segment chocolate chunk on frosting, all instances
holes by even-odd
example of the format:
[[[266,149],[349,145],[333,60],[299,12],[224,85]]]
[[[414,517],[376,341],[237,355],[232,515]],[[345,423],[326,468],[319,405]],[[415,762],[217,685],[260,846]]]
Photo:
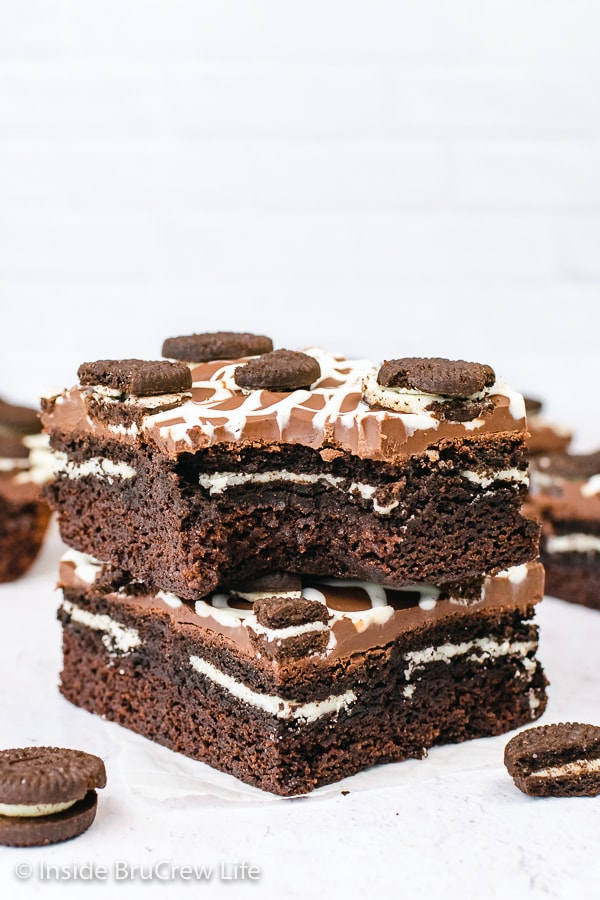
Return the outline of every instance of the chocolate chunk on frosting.
[[[83,363],[79,368],[78,375],[81,384],[85,386],[99,386],[121,393],[142,396],[155,396],[165,394],[172,394],[190,389],[192,384],[190,369],[182,363],[175,363],[164,360],[150,361],[135,359],[123,359],[121,360],[101,360]]]
[[[248,333],[221,332],[211,332],[169,338],[164,341],[162,349],[162,355],[167,358],[197,363],[219,360],[232,359],[269,353],[273,350],[273,343],[270,337]]]
[[[378,372],[377,381],[382,387],[394,387],[450,397],[467,399],[493,385],[496,379],[494,371],[489,365],[442,358],[403,358],[385,361]]]
[[[240,387],[251,390],[266,389],[272,391],[286,392],[304,388],[307,389],[321,377],[321,370],[318,361],[313,357],[301,352],[281,349],[264,355],[243,365],[236,368],[234,375],[235,382]]]

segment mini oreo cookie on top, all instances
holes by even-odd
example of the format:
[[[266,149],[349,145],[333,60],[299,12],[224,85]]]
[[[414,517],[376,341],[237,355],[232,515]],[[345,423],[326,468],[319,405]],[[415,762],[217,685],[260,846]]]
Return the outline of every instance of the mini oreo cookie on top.
[[[79,368],[78,375],[81,384],[85,386],[100,386],[121,393],[142,396],[155,396],[163,394],[173,394],[190,389],[192,384],[190,369],[185,364],[163,360],[151,361],[135,359],[124,359],[120,360],[101,360],[83,363]]]
[[[273,350],[273,343],[270,337],[248,333],[222,332],[211,332],[168,338],[163,342],[162,353],[165,358],[180,360],[191,363],[201,363],[216,360],[236,359],[268,353]]]
[[[488,365],[460,360],[452,360],[444,358],[416,358],[408,357],[384,361],[377,375],[368,375],[363,382],[363,398],[370,406],[389,409],[399,412],[412,413],[428,412],[436,418],[452,421],[469,421],[481,414],[488,402],[489,389],[496,383],[495,371]]]
[[[313,357],[301,352],[284,349],[280,349],[261,356],[235,369],[234,380],[239,387],[250,390],[264,389],[276,392],[285,392],[308,388],[321,377],[321,370],[318,361]]]
[[[90,827],[95,817],[97,806],[97,795],[95,789],[106,786],[106,774],[103,761],[95,755],[74,749],[50,747],[26,747],[0,751],[0,844],[19,847],[40,846],[67,840],[77,836]]]

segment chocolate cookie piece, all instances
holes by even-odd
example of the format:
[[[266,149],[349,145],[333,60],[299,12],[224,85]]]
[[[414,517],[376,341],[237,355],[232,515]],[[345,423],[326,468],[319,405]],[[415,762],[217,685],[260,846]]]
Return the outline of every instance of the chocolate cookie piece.
[[[21,434],[33,434],[38,433],[41,429],[41,424],[39,420],[38,411],[31,408],[12,404],[0,399],[0,428],[5,428]]]
[[[11,846],[40,846],[73,838],[88,828],[94,820],[97,804],[96,788],[102,788],[107,783],[104,762],[99,757],[77,750],[52,747],[28,747],[0,751],[0,843]]]
[[[100,386],[126,394],[149,396],[175,393],[188,390],[192,383],[190,369],[182,363],[173,363],[165,360],[149,361],[135,359],[125,359],[121,360],[102,360],[84,363],[79,367],[78,374],[81,385]]]
[[[555,796],[559,797],[592,796],[600,794],[600,727],[588,724],[572,723],[561,723],[529,729],[512,738],[506,746],[504,757],[505,766],[519,789],[531,796]]]
[[[254,603],[254,611],[258,624],[270,629],[277,629],[288,628],[314,622],[320,622],[327,625],[329,617],[329,612],[326,606],[318,601],[301,598],[270,597],[259,600]]]
[[[162,349],[162,355],[167,358],[199,363],[222,359],[235,359],[248,356],[255,356],[273,351],[273,342],[269,337],[247,333],[221,332],[212,332],[169,338],[164,341]]]
[[[260,389],[283,392],[304,388],[308,389],[321,375],[320,365],[315,358],[301,352],[280,349],[263,355],[235,369],[234,378],[238,386],[249,390]]]
[[[458,360],[451,360],[443,358],[403,358],[385,361],[378,372],[377,381],[382,387],[393,387],[457,398],[468,398],[494,384],[496,377],[493,369],[488,365]]]

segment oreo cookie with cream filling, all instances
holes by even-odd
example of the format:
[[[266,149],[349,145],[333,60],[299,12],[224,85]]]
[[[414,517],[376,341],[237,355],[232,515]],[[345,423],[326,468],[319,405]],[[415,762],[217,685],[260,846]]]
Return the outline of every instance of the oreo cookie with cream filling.
[[[506,746],[504,757],[505,766],[519,789],[530,796],[554,796],[558,797],[595,796],[600,794],[600,727],[588,724],[572,723],[560,723],[525,730],[510,740]]]
[[[103,761],[97,756],[79,750],[51,747],[27,747],[0,751],[0,843],[10,846],[41,846],[70,839],[82,833],[92,824],[96,814],[97,796],[95,789],[106,786],[106,774]]]
[[[488,365],[460,360],[451,360],[444,358],[416,358],[408,357],[384,361],[376,376],[372,374],[366,376],[363,382],[363,398],[370,406],[408,413],[428,412],[436,418],[452,421],[469,421],[479,416],[488,403],[489,389],[496,383],[495,371]]]

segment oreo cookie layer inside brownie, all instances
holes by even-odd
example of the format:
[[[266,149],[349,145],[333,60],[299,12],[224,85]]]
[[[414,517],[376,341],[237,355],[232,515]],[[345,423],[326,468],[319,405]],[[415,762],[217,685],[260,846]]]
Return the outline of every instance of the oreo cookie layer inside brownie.
[[[41,484],[51,476],[50,459],[46,437],[38,433],[41,428],[37,412],[27,407],[17,406],[0,399],[0,582],[12,581],[25,573],[33,562],[40,549],[50,516],[50,510],[41,493]]]
[[[600,610],[600,451],[587,454],[550,454],[532,462],[530,498],[527,505],[530,513],[539,517],[542,523],[541,558],[546,570],[546,593],[559,598]]]
[[[204,362],[99,361],[80,368],[81,385],[45,401],[43,421],[55,451],[56,477],[46,494],[58,512],[63,539],[74,548],[120,565],[136,577],[192,601],[219,587],[274,571],[356,578],[396,587],[416,581],[456,580],[522,563],[536,557],[539,526],[520,512],[527,485],[527,460],[524,445],[524,400],[499,381],[489,366],[438,359],[388,360],[380,370],[365,361],[353,362],[318,351],[303,353],[279,350],[256,357]],[[179,347],[181,359],[194,354],[193,340]],[[179,338],[167,348],[175,356]],[[202,344],[201,359],[211,355]]]
[[[367,583],[316,577],[273,576],[213,594],[194,602],[142,584],[126,573],[70,550],[61,564],[64,663],[60,689],[68,700],[186,755],[205,762],[265,790],[284,795],[301,794],[379,763],[424,757],[431,746],[502,733],[536,719],[545,709],[545,678],[536,657],[538,638],[533,606],[543,594],[543,570],[538,563],[520,565],[498,574],[438,586],[422,584],[394,590]]]

